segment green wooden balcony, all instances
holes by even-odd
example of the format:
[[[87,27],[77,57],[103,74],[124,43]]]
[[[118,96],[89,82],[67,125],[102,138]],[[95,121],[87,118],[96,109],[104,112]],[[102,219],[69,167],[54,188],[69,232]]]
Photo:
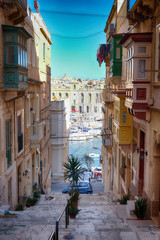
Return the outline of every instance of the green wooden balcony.
[[[4,50],[4,88],[9,89],[26,89],[28,86],[28,79],[27,58],[27,39],[31,37],[31,35],[22,27],[17,27],[4,25],[2,26],[3,30]]]
[[[110,77],[121,77],[122,71],[122,46],[123,45],[119,44],[120,39],[122,38],[122,34],[114,34],[112,35],[111,35],[108,41],[110,44]]]

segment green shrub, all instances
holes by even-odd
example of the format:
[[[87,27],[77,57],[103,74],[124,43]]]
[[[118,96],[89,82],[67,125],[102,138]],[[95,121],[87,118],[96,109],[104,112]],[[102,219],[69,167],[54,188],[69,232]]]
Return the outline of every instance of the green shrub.
[[[128,193],[127,195],[123,195],[122,199],[118,199],[118,202],[122,205],[126,205],[128,200],[130,199],[130,195]]]
[[[24,206],[23,203],[18,203],[16,206],[15,211],[23,211],[24,210]]]
[[[78,208],[74,206],[70,206],[69,209],[69,216],[76,216],[80,210],[78,210]]]
[[[34,206],[38,200],[35,198],[28,197],[26,201],[26,205],[27,207]]]
[[[32,192],[33,198],[39,199],[41,195],[39,190],[38,189],[38,185],[36,182],[32,187]]]
[[[146,213],[147,205],[147,199],[145,198],[138,198],[135,202],[135,208],[134,212],[137,217],[140,218],[144,218]]]

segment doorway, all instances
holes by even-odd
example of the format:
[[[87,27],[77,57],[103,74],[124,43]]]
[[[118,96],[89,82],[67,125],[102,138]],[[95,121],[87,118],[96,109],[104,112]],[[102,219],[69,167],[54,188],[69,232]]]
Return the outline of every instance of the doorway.
[[[138,195],[141,196],[142,196],[143,192],[144,182],[144,155],[145,139],[145,133],[142,131],[140,131],[140,148],[139,163],[139,178],[138,191]]]
[[[18,170],[18,175],[17,173],[18,176],[17,181],[18,179],[18,184],[17,182],[18,188],[18,202],[22,201],[21,200],[22,195],[21,191],[22,183],[22,170],[21,165],[19,165]]]

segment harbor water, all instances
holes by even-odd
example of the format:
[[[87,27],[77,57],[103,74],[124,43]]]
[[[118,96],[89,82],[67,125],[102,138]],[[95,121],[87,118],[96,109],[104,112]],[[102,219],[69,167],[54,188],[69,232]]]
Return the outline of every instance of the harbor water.
[[[74,156],[80,158],[78,159],[82,159],[86,153],[87,154],[93,153],[101,155],[101,149],[102,139],[100,135],[99,137],[95,137],[92,139],[91,139],[84,141],[70,141],[69,144],[69,154],[73,154]],[[99,157],[94,159],[94,164],[93,162],[92,167],[100,167],[102,166],[100,162],[100,158]]]

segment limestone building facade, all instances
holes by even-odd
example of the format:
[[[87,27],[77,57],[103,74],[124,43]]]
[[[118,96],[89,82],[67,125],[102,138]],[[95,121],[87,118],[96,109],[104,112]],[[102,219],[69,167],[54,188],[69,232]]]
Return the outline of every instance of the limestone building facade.
[[[111,193],[116,199],[126,194],[130,193],[132,200],[137,196],[147,198],[147,217],[152,219],[159,224],[160,194],[159,187],[160,153],[159,128],[160,130],[159,119],[159,61],[159,47],[160,43],[159,36],[159,28],[160,18],[159,13],[160,5],[159,1],[155,1],[135,0],[133,6],[130,8],[130,1],[125,0],[123,1],[115,0],[113,5],[105,27],[107,45],[110,44],[110,50],[103,60],[106,64],[106,87],[104,91],[103,101],[105,110],[104,112],[105,120],[103,124],[104,128],[104,143],[102,149],[102,160],[105,186],[105,190]],[[108,118],[112,115],[112,121]],[[124,18],[120,18],[123,14]]]
[[[31,194],[32,189],[32,185],[36,182],[41,190],[50,188],[50,176],[51,172],[50,155],[49,108],[50,98],[48,89],[50,84],[50,48],[51,44],[50,35],[46,26],[42,18],[39,13],[33,14],[27,5],[27,0],[6,1],[2,0],[0,3],[0,89],[0,133],[1,143],[0,148],[1,152],[0,157],[0,204],[8,204],[13,207],[22,200],[23,196],[27,196]],[[45,52],[46,48],[48,52]],[[46,94],[44,98],[44,93]]]
[[[101,105],[102,107],[102,90],[104,87],[104,80],[99,81],[97,80],[91,80],[77,79],[77,77],[73,78],[75,79],[69,78],[65,73],[65,76],[61,78],[53,79],[52,78],[51,89],[51,98],[52,100],[56,99],[59,100],[68,98],[70,103],[71,108],[71,112],[78,115],[89,116],[97,117],[98,118],[102,112]]]

